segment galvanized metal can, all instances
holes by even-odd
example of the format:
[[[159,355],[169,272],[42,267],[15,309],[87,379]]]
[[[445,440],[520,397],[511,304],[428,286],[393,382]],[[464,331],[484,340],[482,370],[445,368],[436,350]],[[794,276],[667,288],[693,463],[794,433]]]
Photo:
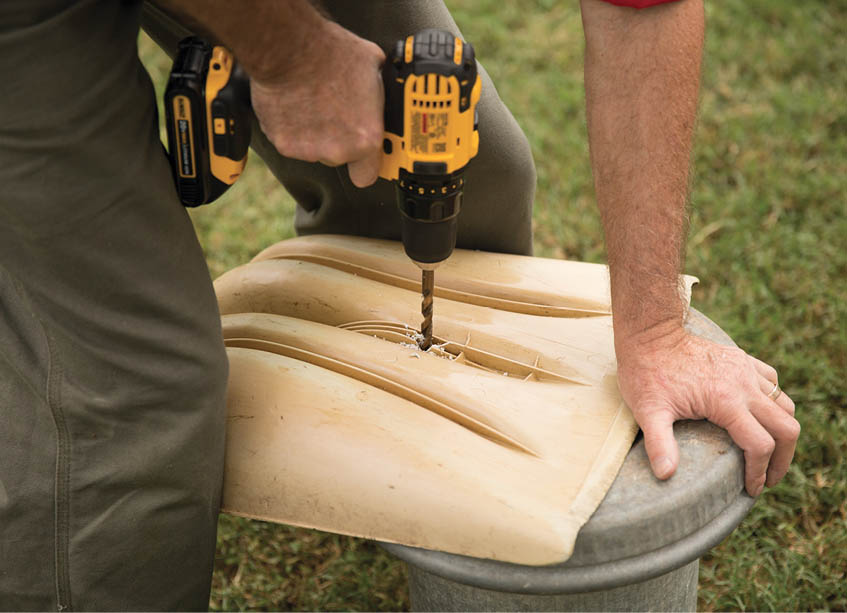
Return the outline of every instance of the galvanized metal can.
[[[729,535],[745,516],[755,501],[744,492],[744,456],[723,430],[705,421],[677,422],[674,432],[680,447],[680,465],[675,475],[664,483],[653,476],[640,434],[606,497],[578,535],[572,557],[562,564],[536,567],[486,560],[387,543],[382,546],[408,564],[411,602],[414,611],[592,611],[642,611],[647,610],[694,611],[696,607],[699,558]],[[690,331],[726,346],[735,344],[714,322],[692,308],[685,324]]]

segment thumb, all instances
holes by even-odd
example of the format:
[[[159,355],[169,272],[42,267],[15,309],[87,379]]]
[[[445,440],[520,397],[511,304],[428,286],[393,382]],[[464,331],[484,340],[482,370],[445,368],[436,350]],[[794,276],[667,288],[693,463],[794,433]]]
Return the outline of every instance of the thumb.
[[[670,410],[661,408],[653,408],[646,410],[638,411],[643,417],[638,421],[644,434],[645,447],[654,475],[661,480],[665,480],[674,474],[678,465],[679,457],[679,450],[673,434],[674,415]]]

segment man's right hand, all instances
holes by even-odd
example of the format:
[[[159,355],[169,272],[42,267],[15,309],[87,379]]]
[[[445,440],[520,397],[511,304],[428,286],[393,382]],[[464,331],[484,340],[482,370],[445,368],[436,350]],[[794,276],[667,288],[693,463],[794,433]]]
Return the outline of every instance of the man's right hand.
[[[286,157],[333,166],[347,164],[352,182],[360,188],[376,182],[382,154],[384,93],[380,70],[386,57],[379,47],[323,17],[308,0],[289,0],[274,2],[263,0],[153,0],[157,6],[190,25],[198,33],[209,32],[231,49],[250,77],[252,104],[262,130],[279,152]]]
[[[376,182],[382,154],[384,93],[380,69],[386,56],[378,46],[357,36],[332,22],[324,21],[321,29],[301,55],[282,73],[266,78],[251,76],[251,94],[253,107],[263,131],[282,156],[334,166],[347,163],[351,180],[357,187],[364,187]]]

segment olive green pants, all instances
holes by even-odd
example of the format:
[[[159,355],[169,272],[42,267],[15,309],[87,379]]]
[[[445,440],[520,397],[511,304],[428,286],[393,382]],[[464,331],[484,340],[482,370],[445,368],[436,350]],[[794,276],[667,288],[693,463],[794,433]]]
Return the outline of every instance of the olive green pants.
[[[226,366],[217,308],[204,259],[186,213],[177,200],[161,144],[151,82],[137,58],[136,41],[141,8],[139,2],[108,0],[4,0],[0,5],[0,74],[4,79],[0,101],[0,610],[123,610],[206,609],[208,601],[223,464]],[[483,148],[470,172],[458,240],[465,247],[528,253],[534,170],[525,140],[486,77],[480,112]],[[259,134],[255,147],[298,201],[297,228],[299,232],[335,232],[397,238],[399,225],[390,185],[383,182],[365,191],[353,188],[344,168],[333,169],[280,158]],[[383,44],[426,26],[456,29],[442,2],[340,2],[334,16],[354,31]],[[147,27],[165,45],[176,44],[174,27],[154,18]]]
[[[0,609],[207,609],[222,475],[227,362],[221,341],[219,317],[203,254],[186,213],[178,201],[159,139],[153,87],[138,59],[136,46],[140,3],[105,0],[13,0],[0,2],[0,74],[4,78],[0,98]]]

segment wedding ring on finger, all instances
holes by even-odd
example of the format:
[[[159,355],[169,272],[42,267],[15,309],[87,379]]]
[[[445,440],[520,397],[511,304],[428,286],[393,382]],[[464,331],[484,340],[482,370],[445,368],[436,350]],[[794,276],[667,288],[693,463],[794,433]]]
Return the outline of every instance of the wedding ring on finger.
[[[774,383],[774,387],[767,395],[768,398],[774,401],[781,395],[782,391],[778,384],[779,383]]]

